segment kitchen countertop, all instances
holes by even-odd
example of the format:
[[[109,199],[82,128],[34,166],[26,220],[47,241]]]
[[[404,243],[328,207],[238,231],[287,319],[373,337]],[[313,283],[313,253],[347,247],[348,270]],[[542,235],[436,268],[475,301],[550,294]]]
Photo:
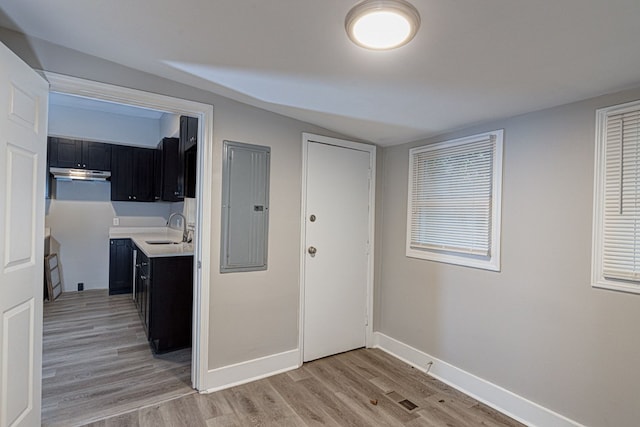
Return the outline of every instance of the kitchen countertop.
[[[166,227],[111,227],[109,230],[109,238],[129,238],[134,242],[137,248],[150,258],[181,256],[193,256],[194,250],[193,243],[181,243],[182,237],[182,231]],[[150,244],[146,241],[160,241],[162,240],[170,240],[174,242],[181,242],[176,244]]]

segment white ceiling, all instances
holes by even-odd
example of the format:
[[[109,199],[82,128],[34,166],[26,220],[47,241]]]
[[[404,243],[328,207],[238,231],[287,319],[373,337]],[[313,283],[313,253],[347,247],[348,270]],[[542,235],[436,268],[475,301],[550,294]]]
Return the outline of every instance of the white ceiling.
[[[131,0],[124,2],[101,0],[6,0],[0,4],[0,24],[39,38],[147,72],[212,91],[260,107],[318,125],[352,137],[387,145],[420,139],[471,124],[519,114],[640,85],[640,0],[411,0],[421,13],[422,26],[416,38],[407,46],[388,52],[367,51],[350,43],[344,31],[344,17],[356,0]]]

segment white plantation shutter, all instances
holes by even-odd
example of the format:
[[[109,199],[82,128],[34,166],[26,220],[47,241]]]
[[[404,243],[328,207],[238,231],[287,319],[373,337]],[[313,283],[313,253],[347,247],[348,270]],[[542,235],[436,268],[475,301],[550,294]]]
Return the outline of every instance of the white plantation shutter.
[[[502,130],[467,138],[415,148],[410,151],[409,202],[407,242],[407,255],[411,256],[485,268],[480,264],[493,262],[493,270],[499,269],[496,259],[491,258],[497,255],[499,206],[499,190],[501,164]],[[464,257],[461,262],[451,257]]]
[[[605,152],[604,197],[602,270],[604,278],[640,281],[640,109],[628,112],[609,115],[606,120],[605,135]]]

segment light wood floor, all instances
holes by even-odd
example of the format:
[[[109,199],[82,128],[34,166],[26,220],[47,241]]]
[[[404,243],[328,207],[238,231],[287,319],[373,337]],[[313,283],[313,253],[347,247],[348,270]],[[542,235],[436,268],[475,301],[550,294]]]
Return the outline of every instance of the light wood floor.
[[[42,418],[43,426],[75,426],[123,413],[137,408],[193,393],[190,383],[191,353],[190,349],[154,356],[146,339],[142,324],[130,295],[107,296],[107,290],[89,291],[62,294],[54,303],[44,303]]]
[[[521,424],[430,377],[379,350],[361,349],[308,363],[299,369],[247,384],[207,395],[193,394],[91,424],[92,427],[167,426],[211,427],[252,426],[408,426],[417,427],[426,426],[449,427],[474,426],[515,427]],[[417,406],[412,409],[401,406],[405,400]]]

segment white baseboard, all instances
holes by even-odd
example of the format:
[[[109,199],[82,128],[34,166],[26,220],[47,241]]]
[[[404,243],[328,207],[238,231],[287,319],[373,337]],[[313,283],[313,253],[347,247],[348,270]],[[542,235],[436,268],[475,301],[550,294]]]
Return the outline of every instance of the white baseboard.
[[[374,332],[374,347],[384,351],[426,373],[429,362],[432,362],[428,374],[510,417],[530,426],[559,427],[584,427],[579,423],[541,406],[501,387],[445,362],[379,332]]]
[[[299,349],[292,350],[255,359],[207,371],[207,381],[204,393],[210,393],[264,378],[298,368],[299,364],[300,353]]]

